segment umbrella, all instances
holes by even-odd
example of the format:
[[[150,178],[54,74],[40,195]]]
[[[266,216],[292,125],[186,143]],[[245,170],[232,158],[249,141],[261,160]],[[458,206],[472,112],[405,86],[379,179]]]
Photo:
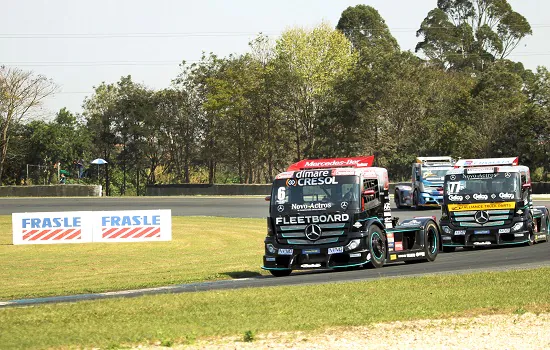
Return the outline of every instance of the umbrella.
[[[108,162],[101,158],[97,158],[92,161],[91,160],[91,164],[97,164],[98,171],[97,174],[98,182],[99,180],[99,165],[108,164],[106,163]]]

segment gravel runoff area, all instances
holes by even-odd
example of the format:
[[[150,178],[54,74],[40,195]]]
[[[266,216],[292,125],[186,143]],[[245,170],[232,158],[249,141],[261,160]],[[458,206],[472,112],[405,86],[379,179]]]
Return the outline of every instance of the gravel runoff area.
[[[242,337],[228,337],[199,340],[190,345],[174,345],[173,349],[335,349],[339,348],[358,349],[465,349],[550,349],[550,314],[523,313],[523,314],[491,315],[430,320],[401,321],[376,324],[366,327],[331,328],[321,332],[288,332],[261,334],[255,335],[253,342],[244,342]],[[137,347],[143,349],[167,349],[160,346]]]

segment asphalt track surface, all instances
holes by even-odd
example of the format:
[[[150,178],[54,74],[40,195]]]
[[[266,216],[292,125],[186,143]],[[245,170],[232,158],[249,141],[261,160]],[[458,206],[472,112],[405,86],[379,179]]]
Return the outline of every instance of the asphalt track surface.
[[[291,276],[279,278],[268,276],[190,284],[186,284],[138,290],[16,300],[0,302],[0,307],[13,306],[26,306],[38,304],[101,299],[120,297],[134,297],[144,295],[258,287],[300,285],[371,280],[384,277],[393,278],[434,274],[466,273],[481,271],[499,271],[550,266],[550,243],[546,242],[530,246],[522,246],[465,250],[458,249],[455,253],[440,253],[435,262],[410,264],[398,263],[391,264],[379,269],[365,269],[294,272]],[[0,215],[8,215],[14,212],[46,212],[92,210],[133,210],[172,209],[172,216],[207,216],[261,218],[267,216],[268,206],[262,197],[135,197],[133,198],[0,198]],[[416,211],[408,209],[399,210],[392,207],[394,216],[404,219],[419,216],[435,216],[439,219],[440,209],[428,209]],[[550,206],[550,201],[535,201],[534,205],[543,205]],[[260,264],[262,257],[257,257]]]

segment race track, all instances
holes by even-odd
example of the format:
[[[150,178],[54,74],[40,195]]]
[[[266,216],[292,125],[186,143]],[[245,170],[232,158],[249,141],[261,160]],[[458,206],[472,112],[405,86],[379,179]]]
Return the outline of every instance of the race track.
[[[31,299],[6,302],[0,302],[0,306],[26,305],[45,303],[136,296],[147,294],[172,293],[224,289],[286,285],[296,285],[366,280],[385,277],[411,276],[440,273],[460,273],[477,271],[504,270],[515,268],[531,268],[545,266],[550,266],[550,243],[541,243],[533,246],[494,248],[490,249],[458,250],[453,253],[440,253],[435,262],[428,263],[406,264],[401,263],[388,265],[380,269],[358,269],[346,271],[313,271],[293,273],[290,277],[278,278],[266,276],[225,281],[190,284],[123,292],[91,294],[62,297]],[[8,215],[14,212],[21,212],[95,210],[110,210],[171,209],[173,216],[208,216],[262,218],[267,216],[267,204],[262,197],[140,197],[138,198],[0,198],[0,215]],[[429,209],[417,211],[409,210],[399,210],[392,208],[394,215],[403,219],[418,216],[435,216],[439,218],[439,209]],[[550,201],[535,201],[534,205],[543,205],[550,206]],[[257,259],[261,265],[261,255]]]

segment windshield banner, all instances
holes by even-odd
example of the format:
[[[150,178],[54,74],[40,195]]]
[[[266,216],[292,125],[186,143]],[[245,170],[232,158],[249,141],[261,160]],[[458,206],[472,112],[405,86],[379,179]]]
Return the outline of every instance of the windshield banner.
[[[460,204],[449,204],[448,207],[449,211],[460,211],[481,210],[504,209],[515,209],[515,202],[498,202],[496,203],[482,203]]]

